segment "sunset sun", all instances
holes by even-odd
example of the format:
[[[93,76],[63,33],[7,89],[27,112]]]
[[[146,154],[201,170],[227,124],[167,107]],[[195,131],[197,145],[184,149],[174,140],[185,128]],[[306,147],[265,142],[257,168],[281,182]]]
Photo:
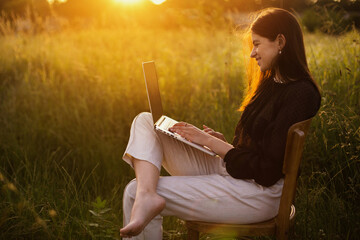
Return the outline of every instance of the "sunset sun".
[[[166,1],[167,0],[152,0],[150,1],[157,5],[159,5]]]
[[[132,5],[130,4],[135,4],[145,1],[143,0],[113,0],[118,3],[127,4]],[[159,5],[166,1],[167,0],[149,0],[153,3],[157,5]]]

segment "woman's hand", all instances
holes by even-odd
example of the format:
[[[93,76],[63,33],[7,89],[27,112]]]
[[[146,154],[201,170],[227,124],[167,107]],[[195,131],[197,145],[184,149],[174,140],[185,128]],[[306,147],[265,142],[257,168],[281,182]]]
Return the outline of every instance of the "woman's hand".
[[[203,125],[204,131],[190,124],[183,122],[179,122],[169,129],[169,130],[178,134],[188,140],[195,143],[208,147],[222,158],[224,158],[226,154],[229,150],[233,148],[232,144],[227,143],[223,134],[217,132]]]
[[[212,138],[210,134],[190,124],[184,122],[180,122],[178,123],[177,123],[169,129],[170,131],[178,134],[188,140],[195,143],[205,146],[209,145],[208,144],[209,139]]]
[[[203,131],[221,140],[225,142],[227,142],[227,141],[223,134],[219,132],[217,132],[210,128],[205,125],[203,125],[204,130]]]

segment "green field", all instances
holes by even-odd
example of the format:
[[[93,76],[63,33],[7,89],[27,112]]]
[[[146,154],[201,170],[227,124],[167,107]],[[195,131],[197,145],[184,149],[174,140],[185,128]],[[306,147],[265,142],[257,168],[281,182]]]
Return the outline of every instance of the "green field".
[[[149,111],[141,65],[142,61],[155,60],[157,67],[165,112],[177,119],[190,122],[200,127],[203,123],[221,132],[230,140],[240,115],[236,110],[240,105],[246,85],[244,72],[245,58],[241,52],[241,37],[227,28],[220,29],[206,26],[196,28],[158,29],[125,27],[112,29],[90,28],[82,30],[67,29],[53,33],[27,34],[8,33],[0,36],[0,239],[119,239],[118,231],[122,223],[122,192],[126,183],[134,177],[133,171],[121,159],[128,140],[130,126],[133,118],[142,111]],[[305,34],[306,50],[311,71],[322,90],[322,107],[312,123],[311,131],[308,136],[301,169],[296,201],[297,216],[294,235],[299,239],[357,239],[360,235],[360,163],[360,33],[353,31],[338,37],[319,34]],[[186,233],[183,224],[175,218],[166,218],[164,224],[164,239],[185,239]]]

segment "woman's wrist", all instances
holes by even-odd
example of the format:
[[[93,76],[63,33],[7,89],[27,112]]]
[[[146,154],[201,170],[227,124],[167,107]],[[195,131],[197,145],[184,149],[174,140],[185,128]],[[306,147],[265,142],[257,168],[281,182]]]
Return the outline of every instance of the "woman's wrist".
[[[208,147],[211,149],[213,148],[211,146],[213,145],[213,141],[214,137],[215,139],[217,138],[211,135],[209,133],[207,137],[204,145],[207,147]]]
[[[210,135],[207,139],[205,146],[206,146],[216,153],[222,158],[224,158],[226,154],[229,150],[233,148],[234,147],[230,144],[220,139]]]

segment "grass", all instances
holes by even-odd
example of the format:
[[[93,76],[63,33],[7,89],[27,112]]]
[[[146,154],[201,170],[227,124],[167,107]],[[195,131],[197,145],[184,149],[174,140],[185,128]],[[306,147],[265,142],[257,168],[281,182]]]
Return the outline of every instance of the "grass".
[[[126,27],[116,29],[94,28],[77,31],[68,29],[53,33],[27,34],[8,32],[0,38],[0,239],[119,239],[118,230],[122,223],[122,192],[127,182],[134,177],[134,173],[121,159],[128,140],[131,121],[139,112],[148,111],[148,106],[141,66],[141,61],[156,60],[165,113],[200,126],[204,123],[223,133],[230,141],[240,114],[236,110],[241,102],[245,85],[243,57],[241,53],[241,39],[227,28],[220,29],[203,26],[192,28],[162,29]],[[360,185],[359,174],[360,136],[359,97],[360,33],[354,31],[339,37],[317,34],[306,34],[305,38],[309,63],[312,72],[323,92],[322,107],[313,121],[304,154],[296,201],[297,213],[295,236],[299,239],[356,239],[360,234],[360,210],[358,204]],[[164,222],[164,238],[169,239],[182,239],[186,238],[184,225],[175,218],[166,218]]]

